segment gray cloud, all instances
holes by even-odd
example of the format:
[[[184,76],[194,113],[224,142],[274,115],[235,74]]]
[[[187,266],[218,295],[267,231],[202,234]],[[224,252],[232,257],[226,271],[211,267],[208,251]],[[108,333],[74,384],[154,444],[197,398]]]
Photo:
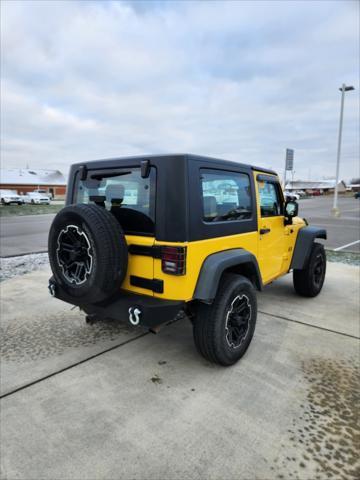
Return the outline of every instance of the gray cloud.
[[[285,147],[295,148],[296,177],[307,177],[310,169],[313,178],[334,173],[340,97],[338,88],[344,80],[358,88],[346,96],[341,177],[348,178],[357,175],[359,167],[359,46],[359,4],[355,2],[192,2],[2,2],[2,97],[1,104],[2,166],[7,167],[53,167],[67,171],[70,164],[81,160],[132,154],[188,151],[273,167],[282,173]]]

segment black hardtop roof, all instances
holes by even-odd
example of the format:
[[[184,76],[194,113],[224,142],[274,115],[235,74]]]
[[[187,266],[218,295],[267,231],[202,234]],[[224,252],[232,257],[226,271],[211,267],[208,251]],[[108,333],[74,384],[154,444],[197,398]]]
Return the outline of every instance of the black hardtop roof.
[[[135,159],[138,162],[142,160],[147,160],[156,159],[161,161],[165,161],[173,158],[195,161],[204,161],[216,164],[221,164],[225,166],[233,165],[239,167],[239,166],[262,172],[274,175],[277,175],[277,173],[269,169],[239,162],[221,159],[213,157],[187,153],[176,153],[172,154],[160,154],[142,155],[118,157],[94,160],[77,163],[72,165],[72,167],[79,167],[84,164],[90,168],[92,167],[99,168],[102,164],[107,163],[107,167],[111,167],[115,166],[116,162],[127,162]]]

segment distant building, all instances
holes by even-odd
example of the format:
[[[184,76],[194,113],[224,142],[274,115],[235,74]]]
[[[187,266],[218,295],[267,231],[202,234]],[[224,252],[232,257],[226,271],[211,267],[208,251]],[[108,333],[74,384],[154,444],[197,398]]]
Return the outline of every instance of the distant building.
[[[294,191],[304,191],[309,194],[316,193],[325,194],[334,192],[335,186],[335,180],[310,181],[305,181],[298,180],[292,181],[287,182],[285,190]],[[344,181],[340,181],[338,184],[338,193],[346,193],[346,185]]]
[[[360,184],[351,184],[347,185],[347,191],[359,192],[360,190]]]
[[[7,189],[16,190],[18,194],[24,194],[28,192],[31,192],[37,189],[41,189],[52,195],[53,198],[63,199],[65,197],[66,189],[66,180],[63,174],[58,170],[46,170],[38,169],[34,170],[30,169],[0,169],[0,189]]]

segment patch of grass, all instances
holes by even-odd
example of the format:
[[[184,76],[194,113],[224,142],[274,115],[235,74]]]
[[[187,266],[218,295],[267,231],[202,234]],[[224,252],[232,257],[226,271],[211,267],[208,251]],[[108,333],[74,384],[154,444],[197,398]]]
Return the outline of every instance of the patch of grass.
[[[42,205],[37,205],[25,204],[23,205],[9,205],[5,206],[1,205],[0,208],[0,217],[17,216],[31,215],[44,214],[49,214],[56,213],[64,207],[64,204]]]

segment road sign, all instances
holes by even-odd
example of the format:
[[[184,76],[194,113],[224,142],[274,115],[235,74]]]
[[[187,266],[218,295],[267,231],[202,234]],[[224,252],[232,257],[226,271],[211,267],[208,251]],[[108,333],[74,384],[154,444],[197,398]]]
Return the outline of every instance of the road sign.
[[[286,165],[285,169],[288,171],[292,171],[293,170],[294,154],[294,150],[292,149],[286,149]]]

